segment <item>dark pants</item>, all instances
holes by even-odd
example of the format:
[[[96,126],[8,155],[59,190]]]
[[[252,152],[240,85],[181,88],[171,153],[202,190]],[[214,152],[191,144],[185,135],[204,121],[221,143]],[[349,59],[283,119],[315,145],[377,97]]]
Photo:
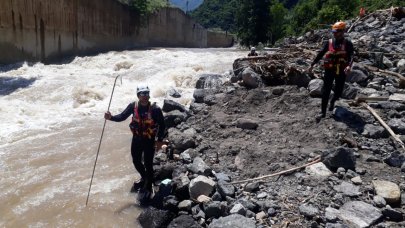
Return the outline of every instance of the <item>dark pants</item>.
[[[154,139],[145,139],[137,137],[133,137],[131,147],[131,152],[134,166],[139,173],[141,177],[145,182],[145,188],[151,191],[152,190],[153,176],[153,161],[155,149],[154,148]],[[142,164],[142,154],[144,158],[144,162]]]
[[[324,76],[324,84],[322,98],[322,104],[321,108],[323,114],[326,114],[327,105],[328,103],[330,94],[333,86],[333,82],[335,81],[335,86],[334,95],[331,101],[331,105],[333,106],[336,100],[340,99],[339,98],[342,94],[344,88],[346,75],[345,74],[343,70],[341,70],[339,75],[338,76],[334,70],[326,70]]]

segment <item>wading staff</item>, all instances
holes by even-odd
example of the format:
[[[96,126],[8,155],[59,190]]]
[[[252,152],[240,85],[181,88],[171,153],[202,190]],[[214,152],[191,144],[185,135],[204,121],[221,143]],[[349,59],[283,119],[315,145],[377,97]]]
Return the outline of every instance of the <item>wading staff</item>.
[[[90,184],[86,201],[86,206],[87,206],[91,189],[93,179],[95,170],[98,157],[102,140],[105,128],[106,122],[108,120],[104,119],[104,123],[100,139],[97,152],[95,161],[91,178]],[[119,74],[118,76],[116,76],[113,87],[109,103],[107,111],[109,111],[109,110],[111,103],[115,87],[117,80],[120,76]]]

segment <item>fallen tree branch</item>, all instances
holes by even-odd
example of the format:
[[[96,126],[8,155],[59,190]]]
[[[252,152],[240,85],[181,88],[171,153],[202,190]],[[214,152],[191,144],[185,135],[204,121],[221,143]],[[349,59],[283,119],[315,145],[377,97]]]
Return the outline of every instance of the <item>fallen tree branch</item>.
[[[399,143],[404,150],[405,150],[405,146],[403,142],[401,140],[398,135],[396,135],[393,131],[382,119],[375,111],[375,110],[368,105],[369,104],[363,103],[363,106],[369,110],[372,114],[380,123],[390,134],[393,138],[395,140]]]
[[[361,65],[367,69],[367,70],[375,72],[379,72],[385,74],[391,75],[397,77],[400,81],[400,87],[405,87],[405,77],[398,73],[390,71],[380,69],[376,67],[368,66],[370,65],[360,64]]]
[[[255,178],[238,181],[232,182],[228,184],[236,184],[248,182],[262,179],[275,176],[280,175],[287,173],[304,168],[311,165],[315,164],[321,161],[321,157],[319,156],[317,157],[316,157],[314,161],[311,162],[301,166],[293,168],[279,172],[272,174],[259,177]]]

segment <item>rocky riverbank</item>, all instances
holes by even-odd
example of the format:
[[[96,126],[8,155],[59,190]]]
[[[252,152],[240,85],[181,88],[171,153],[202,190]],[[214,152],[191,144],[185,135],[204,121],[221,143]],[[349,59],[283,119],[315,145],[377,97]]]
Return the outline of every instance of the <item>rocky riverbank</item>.
[[[166,150],[158,152],[155,157],[156,194],[151,204],[139,217],[140,224],[145,227],[293,227],[404,227],[405,199],[405,152],[398,141],[394,140],[367,109],[352,102],[357,96],[378,97],[381,101],[368,103],[403,141],[405,133],[405,90],[401,82],[405,72],[404,40],[405,18],[392,17],[389,11],[382,11],[356,21],[349,34],[358,51],[354,68],[348,78],[343,97],[326,119],[317,122],[314,116],[320,112],[320,96],[322,87],[321,67],[313,75],[305,72],[314,57],[314,51],[329,35],[327,31],[315,31],[298,38],[290,38],[283,43],[277,53],[264,55],[260,57],[235,60],[234,69],[228,75],[200,75],[194,94],[195,101],[188,109],[173,101],[165,100],[163,109],[168,127],[168,139],[170,143]],[[272,174],[319,160],[322,161],[309,166],[280,175],[238,183],[234,182]]]

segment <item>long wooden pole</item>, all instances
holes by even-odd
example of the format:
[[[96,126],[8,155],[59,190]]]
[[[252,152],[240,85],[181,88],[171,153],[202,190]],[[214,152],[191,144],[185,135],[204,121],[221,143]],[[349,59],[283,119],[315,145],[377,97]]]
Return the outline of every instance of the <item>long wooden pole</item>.
[[[238,181],[232,182],[228,184],[236,184],[248,182],[262,179],[279,175],[291,172],[317,163],[321,161],[321,157],[319,155],[315,160],[311,162],[301,166],[293,168],[279,172],[272,174],[259,177],[255,178]]]
[[[375,111],[375,110],[368,105],[369,104],[363,103],[363,106],[369,110],[372,114],[380,123],[390,134],[394,139],[395,140],[399,143],[404,150],[405,150],[405,146],[404,144],[398,136],[393,131],[382,119]]]

